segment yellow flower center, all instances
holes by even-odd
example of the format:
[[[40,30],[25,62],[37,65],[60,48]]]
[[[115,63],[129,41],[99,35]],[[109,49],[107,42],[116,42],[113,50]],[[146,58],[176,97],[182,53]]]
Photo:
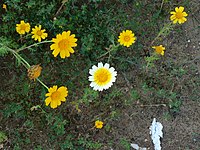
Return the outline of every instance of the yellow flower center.
[[[176,18],[178,19],[182,19],[183,17],[183,13],[181,12],[176,12]]]
[[[62,39],[58,44],[58,46],[60,49],[61,50],[66,50],[69,44],[69,41],[66,39]]]
[[[99,123],[97,123],[96,128],[101,128],[103,126]]]
[[[26,29],[26,25],[25,24],[21,24],[20,27],[21,30],[25,30]]]
[[[103,124],[99,122],[98,122],[96,126],[99,127]]]
[[[159,46],[160,47],[156,47],[156,52],[160,54],[163,50],[163,48]]]
[[[41,30],[39,30],[35,33],[39,36],[43,35],[42,34]]]
[[[53,92],[51,96],[52,100],[57,100],[60,96],[60,92],[58,91],[54,91],[56,92]]]
[[[129,42],[130,40],[130,36],[124,36],[124,40],[125,42]]]
[[[107,84],[111,79],[111,74],[108,69],[104,68],[101,68],[97,70],[94,74],[94,80],[97,84],[102,85]]]

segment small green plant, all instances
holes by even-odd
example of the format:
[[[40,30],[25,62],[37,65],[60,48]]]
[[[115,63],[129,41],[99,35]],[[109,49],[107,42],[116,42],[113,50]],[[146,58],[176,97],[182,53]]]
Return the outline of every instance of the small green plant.
[[[79,100],[79,103],[83,103],[88,106],[89,106],[89,104],[97,100],[99,96],[99,93],[95,91],[90,88],[85,88],[84,91],[84,93],[81,100]]]
[[[130,150],[131,149],[130,142],[125,139],[120,139],[120,143],[123,147],[124,150]]]
[[[24,112],[23,108],[21,104],[18,104],[13,102],[8,105],[7,106],[4,110],[5,111],[2,111],[5,117],[8,118],[12,116],[13,115],[17,117],[23,117],[21,118],[25,117],[25,113],[24,115],[25,111]]]
[[[1,143],[7,140],[8,138],[5,133],[0,131],[0,143]]]
[[[159,59],[158,55],[154,54],[156,55],[153,55],[145,57],[145,60],[147,63],[145,67],[146,67],[146,71],[147,73],[148,69],[153,69],[151,68],[155,67],[155,61],[159,60],[160,58]]]
[[[34,150],[44,150],[41,148],[43,147],[39,145],[35,147]]]
[[[177,94],[172,92],[171,94],[170,92],[169,99],[170,99],[169,106],[173,113],[176,113],[180,111],[180,107],[182,103],[181,100],[177,99]]]

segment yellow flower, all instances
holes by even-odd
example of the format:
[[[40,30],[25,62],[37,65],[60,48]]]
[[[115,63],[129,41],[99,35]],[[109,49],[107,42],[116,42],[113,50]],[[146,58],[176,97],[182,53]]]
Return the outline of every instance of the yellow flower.
[[[171,22],[172,20],[175,25],[178,21],[179,24],[185,23],[184,22],[188,20],[184,17],[188,16],[189,15],[185,12],[182,11],[184,11],[184,7],[180,6],[181,7],[177,7],[174,9],[176,10],[169,13],[172,14],[170,18]]]
[[[6,10],[7,10],[7,5],[5,4],[3,4],[2,8]]]
[[[125,30],[127,31],[122,31],[120,34],[118,41],[121,45],[123,45],[127,47],[129,47],[134,43],[135,43],[136,38],[134,34],[131,30]]]
[[[60,57],[62,58],[69,57],[70,55],[70,53],[74,53],[74,49],[73,51],[72,47],[76,47],[77,45],[76,43],[77,39],[75,38],[75,34],[70,35],[71,32],[69,31],[65,31],[61,34],[56,35],[56,38],[53,38],[52,41],[53,42],[55,43],[50,46],[51,50],[53,50],[53,54],[55,58],[60,52]]]
[[[33,28],[31,33],[33,34],[32,37],[33,38],[35,39],[33,40],[39,40],[37,41],[41,42],[41,39],[45,39],[46,38],[48,34],[43,32],[47,31],[44,29],[42,31],[41,26],[40,24],[39,26],[35,26],[35,28]]]
[[[117,73],[113,67],[110,68],[110,65],[106,63],[104,66],[102,62],[98,63],[98,66],[93,65],[92,67],[93,68],[89,70],[89,74],[92,76],[89,76],[89,81],[91,81],[90,87],[91,85],[96,92],[96,90],[103,91],[105,88],[105,90],[112,86],[116,79]]]
[[[155,46],[151,47],[156,50],[155,51],[157,54],[164,55],[165,46],[164,48],[161,44],[160,46]]]
[[[95,122],[95,127],[99,129],[101,129],[103,126],[103,122],[98,120],[96,121]]]
[[[32,65],[28,70],[28,76],[31,80],[34,79],[34,80],[40,76],[42,68],[40,65]]]
[[[16,31],[20,34],[25,34],[26,31],[28,33],[30,30],[30,24],[29,23],[25,23],[23,20],[19,23],[21,24],[16,24]]]
[[[49,94],[48,92],[45,96],[47,97],[45,100],[46,105],[47,107],[50,103],[50,107],[54,109],[55,108],[56,108],[61,105],[61,102],[65,102],[66,100],[65,96],[66,97],[68,96],[68,92],[67,87],[62,86],[59,88],[56,87],[58,86],[52,86],[54,87],[50,87],[48,90]]]

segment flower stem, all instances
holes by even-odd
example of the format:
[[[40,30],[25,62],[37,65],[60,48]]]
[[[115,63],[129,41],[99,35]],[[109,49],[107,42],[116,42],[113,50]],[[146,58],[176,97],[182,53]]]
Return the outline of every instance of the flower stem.
[[[108,51],[100,56],[99,55],[98,59],[108,54],[110,55],[111,52],[117,50],[120,45],[120,44],[115,45],[114,43],[112,46],[111,44],[109,48],[106,48]]]
[[[49,88],[38,78],[36,78],[38,82],[44,86],[48,91]]]
[[[12,49],[12,53],[16,56],[18,57],[18,59],[22,60],[22,62],[26,65],[23,65],[27,68],[30,68],[30,64],[22,57],[16,52],[13,50]]]
[[[162,36],[165,36],[169,34],[170,32],[174,27],[174,26],[171,22],[166,24],[165,24],[156,37],[155,39],[154,37],[154,39],[151,43],[152,46],[156,40]]]
[[[43,42],[36,43],[28,46],[24,48],[19,49],[16,51],[17,53],[23,50],[27,49],[31,47],[36,46],[40,44],[47,43],[51,43],[53,41],[41,41]]]
[[[30,69],[29,68],[27,65],[27,64],[22,61],[19,63],[23,63],[22,64],[26,69]],[[20,60],[22,58],[18,58],[20,57],[14,53],[12,54],[16,57],[15,58]]]

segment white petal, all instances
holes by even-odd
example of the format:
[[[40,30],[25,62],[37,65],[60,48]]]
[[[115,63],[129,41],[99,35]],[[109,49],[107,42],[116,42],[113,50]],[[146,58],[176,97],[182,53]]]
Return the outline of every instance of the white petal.
[[[96,86],[95,85],[93,89],[96,91],[98,90],[98,87]]]
[[[110,86],[111,85],[106,85],[104,88],[105,90],[109,88]]]
[[[103,91],[103,89],[105,88],[101,87],[100,86],[99,91]]]
[[[93,75],[94,71],[93,69],[90,69],[89,72],[90,75]]]
[[[97,91],[97,88],[94,87],[93,90]]]
[[[94,73],[98,68],[94,65],[93,64],[92,69],[89,70],[89,74],[91,75],[95,74]]]
[[[93,82],[91,82],[90,85],[91,87],[95,87],[95,83]]]
[[[97,85],[97,90],[101,91],[101,86]]]
[[[94,81],[94,76],[89,76],[89,81]]]
[[[109,69],[110,66],[107,62],[104,66],[105,68]]]
[[[98,68],[99,68],[103,67],[103,63],[101,62],[99,63],[98,64]]]
[[[94,69],[90,69],[89,72],[90,75],[93,75],[95,71]]]
[[[112,66],[109,70],[112,74],[115,70]]]
[[[92,69],[96,70],[98,67],[94,65],[93,64]]]
[[[115,71],[113,72],[112,73],[113,76],[117,76],[117,72]]]
[[[116,81],[116,77],[113,77],[111,80],[111,82],[115,82]]]

